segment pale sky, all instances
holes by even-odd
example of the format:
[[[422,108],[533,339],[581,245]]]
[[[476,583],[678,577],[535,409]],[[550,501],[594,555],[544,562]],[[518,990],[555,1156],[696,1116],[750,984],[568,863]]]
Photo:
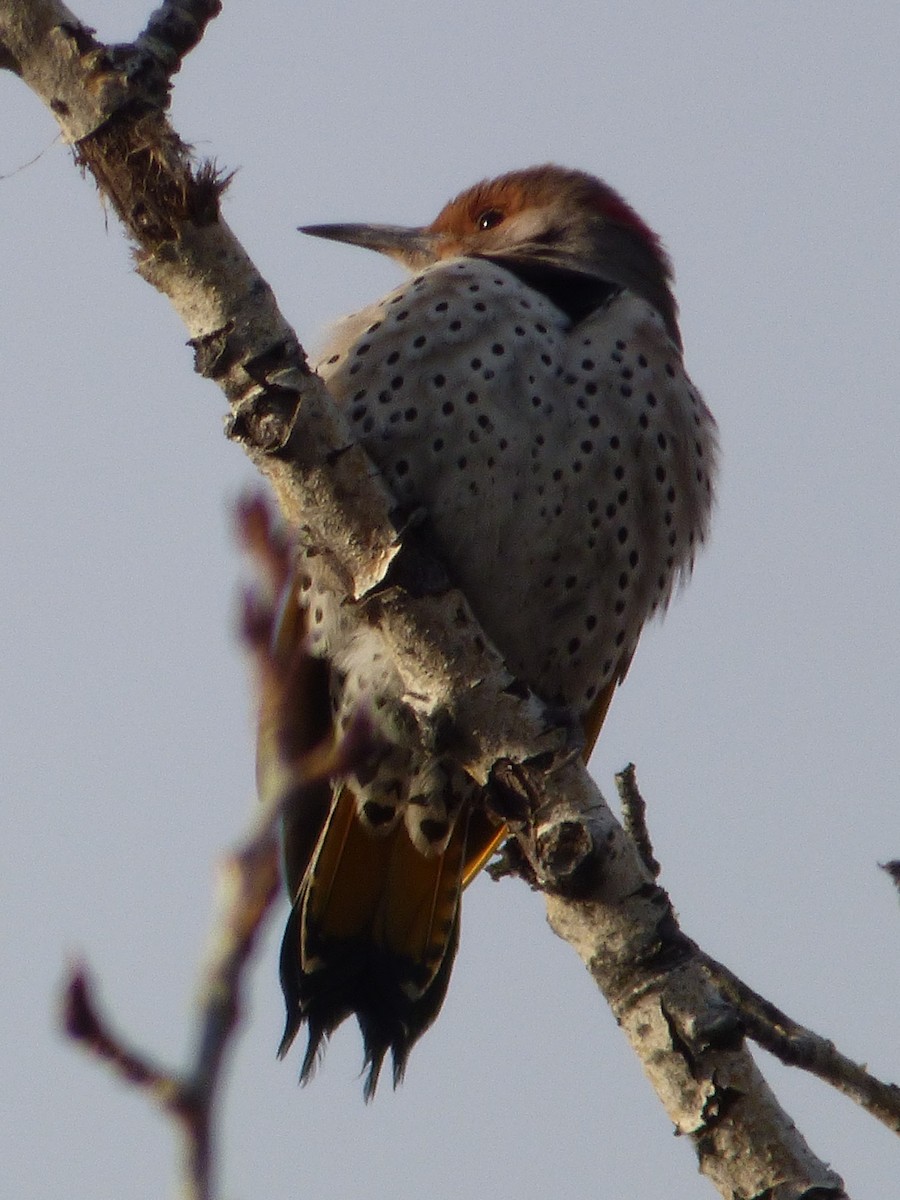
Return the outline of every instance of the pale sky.
[[[331,319],[383,294],[400,278],[394,265],[367,252],[300,237],[296,224],[340,220],[426,222],[450,195],[486,175],[551,159],[605,176],[663,236],[675,262],[688,369],[720,421],[724,465],[711,545],[663,624],[648,630],[602,735],[592,768],[610,798],[613,771],[635,760],[663,873],[686,932],[777,1004],[887,1079],[900,1080],[899,905],[877,862],[900,856],[900,338],[900,119],[897,82],[900,12],[895,0],[858,5],[786,0],[640,2],[299,4],[263,0],[227,7],[175,80],[174,122],[182,136],[236,174],[224,211],[307,345]],[[233,628],[240,563],[229,537],[229,505],[255,472],[221,434],[222,396],[193,373],[185,332],[165,301],[132,273],[125,241],[59,143],[51,117],[19,81],[0,73],[0,341],[5,420],[0,447],[0,718],[4,1095],[0,1161],[10,1196],[150,1200],[173,1189],[174,1137],[155,1111],[58,1035],[55,996],[68,954],[88,958],[118,1029],[168,1062],[184,1054],[197,958],[207,933],[215,859],[238,837],[253,806],[251,704]],[[547,929],[541,900],[518,883],[483,879],[465,896],[460,956],[441,1018],[414,1051],[403,1088],[362,1105],[358,1031],[346,1025],[309,1088],[296,1087],[299,1055],[276,1062],[283,1010],[276,972],[283,904],[254,964],[222,1118],[223,1196],[323,1200],[539,1196],[712,1198],[574,952]],[[897,1192],[898,1140],[823,1084],[759,1055],[764,1072],[815,1151],[840,1171],[854,1200],[884,1200]],[[107,41],[133,37],[151,5],[91,1],[75,8]]]

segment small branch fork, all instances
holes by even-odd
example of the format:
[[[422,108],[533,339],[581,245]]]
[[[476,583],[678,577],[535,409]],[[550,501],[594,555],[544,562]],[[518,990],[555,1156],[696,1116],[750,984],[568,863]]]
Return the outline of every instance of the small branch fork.
[[[191,1200],[209,1200],[214,1195],[212,1141],[213,1121],[224,1056],[239,1021],[242,978],[267,915],[280,892],[278,824],[286,802],[302,801],[303,790],[337,774],[347,774],[361,761],[367,747],[367,721],[359,717],[339,743],[329,742],[293,761],[283,754],[276,770],[261,772],[260,804],[247,837],[221,861],[214,918],[197,992],[193,1059],[183,1071],[169,1070],[128,1045],[109,1025],[99,1008],[87,966],[75,964],[64,986],[63,1022],[66,1033],[111,1067],[126,1082],[145,1091],[153,1102],[175,1119],[183,1134],[183,1195]],[[295,741],[291,727],[297,711],[283,701],[291,694],[296,673],[304,669],[303,649],[288,662],[273,653],[277,601],[289,582],[292,559],[286,543],[275,530],[266,504],[258,497],[245,500],[238,509],[238,528],[241,540],[255,564],[257,583],[244,597],[242,634],[253,663],[261,706],[279,722],[278,742],[283,748]]]
[[[57,0],[0,0],[0,68],[14,70],[55,113],[65,135],[134,240],[138,274],[168,296],[189,330],[197,371],[220,385],[232,408],[228,431],[272,484],[283,514],[309,553],[317,553],[348,613],[375,629],[405,680],[424,739],[436,724],[455,730],[459,762],[477,782],[526,799],[517,827],[518,864],[545,895],[550,926],[577,950],[613,1009],[679,1132],[692,1137],[702,1169],[724,1196],[787,1200],[841,1200],[845,1195],[840,1178],[813,1154],[754,1066],[741,1034],[807,1045],[794,1026],[697,949],[678,927],[669,900],[660,887],[633,772],[622,796],[627,830],[615,820],[561,729],[554,728],[540,704],[512,678],[460,593],[446,586],[440,567],[398,520],[395,501],[316,378],[272,294],[219,213],[222,178],[210,164],[197,166],[165,117],[170,79],[219,7],[214,3],[162,4],[133,46],[106,47]],[[262,805],[251,836],[224,864],[216,922],[199,991],[195,1058],[182,1074],[163,1070],[119,1040],[100,1016],[85,968],[74,969],[66,992],[69,1031],[178,1118],[186,1134],[187,1196],[211,1197],[211,1118],[223,1054],[237,1019],[240,976],[277,886],[275,826],[286,796],[354,762],[353,741],[323,748],[309,760],[291,761],[289,718],[278,766],[261,779]],[[275,591],[291,560],[256,503],[248,505],[241,519],[244,540],[268,584],[245,604],[244,636],[257,667],[262,710],[277,712],[291,681],[269,654]],[[896,1129],[894,1089],[871,1082],[869,1109]],[[824,1078],[828,1054],[812,1055]]]

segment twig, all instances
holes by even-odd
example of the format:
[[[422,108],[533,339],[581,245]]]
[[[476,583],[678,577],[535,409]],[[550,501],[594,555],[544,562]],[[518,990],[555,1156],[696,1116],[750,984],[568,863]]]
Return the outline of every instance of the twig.
[[[635,765],[630,762],[622,771],[616,774],[615,781],[622,808],[623,827],[635,844],[643,862],[654,879],[658,878],[661,868],[653,853],[652,843],[646,819],[646,804],[637,785]]]
[[[786,1065],[800,1068],[820,1078],[851,1099],[894,1132],[900,1134],[900,1086],[878,1080],[861,1064],[855,1062],[840,1052],[831,1041],[798,1023],[751,988],[725,966],[703,953],[702,958],[711,979],[726,998],[735,1006],[747,1035]]]
[[[260,775],[261,803],[246,839],[221,861],[214,918],[201,970],[196,1002],[194,1052],[183,1071],[164,1068],[125,1042],[100,1013],[87,966],[73,966],[65,985],[63,1020],[65,1031],[130,1084],[141,1089],[180,1126],[183,1143],[182,1193],[189,1200],[210,1200],[214,1193],[213,1127],[223,1060],[239,1021],[242,979],[265,918],[280,890],[278,824],[286,801],[294,802],[308,788],[335,774],[348,772],[365,748],[365,719],[359,719],[339,743],[331,742],[294,761],[284,757]],[[282,699],[291,692],[294,672],[303,668],[303,659],[278,660],[273,650],[278,597],[289,578],[291,557],[286,542],[278,535],[265,503],[255,496],[240,503],[238,521],[241,541],[255,561],[257,586],[248,593],[244,603],[243,639],[255,663],[261,705],[279,721],[297,719]],[[281,729],[271,745],[281,747],[291,744],[290,730]]]

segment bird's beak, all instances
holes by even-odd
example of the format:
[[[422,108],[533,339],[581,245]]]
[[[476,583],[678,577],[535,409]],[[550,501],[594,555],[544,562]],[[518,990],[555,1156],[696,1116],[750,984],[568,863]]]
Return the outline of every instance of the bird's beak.
[[[299,227],[301,233],[346,243],[373,250],[391,257],[414,271],[435,262],[440,256],[441,235],[422,227],[408,227],[367,224],[325,224]]]

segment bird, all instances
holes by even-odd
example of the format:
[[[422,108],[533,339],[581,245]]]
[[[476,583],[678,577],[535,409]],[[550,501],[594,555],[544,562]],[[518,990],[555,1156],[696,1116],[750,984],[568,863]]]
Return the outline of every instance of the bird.
[[[585,171],[544,164],[481,181],[446,204],[427,227],[331,223],[300,227],[306,234],[377,251],[404,266],[409,277],[385,297],[340,321],[327,338],[316,367],[356,439],[380,470],[402,513],[418,513],[429,542],[516,678],[583,731],[587,759],[648,618],[662,613],[708,535],[717,464],[717,423],[685,371],[671,262],[658,236],[616,190]],[[391,1053],[395,1086],[402,1079],[412,1046],[436,1018],[445,998],[459,938],[461,893],[505,836],[479,788],[451,758],[424,749],[411,723],[403,682],[384,645],[317,581],[322,547],[302,549],[277,640],[283,657],[303,644],[309,656],[294,696],[304,746],[346,729],[362,706],[372,717],[378,750],[344,777],[308,788],[283,817],[283,862],[291,909],[281,949],[280,974],[287,1012],[281,1057],[305,1024],[309,1036],[300,1079],[309,1080],[333,1030],[355,1015],[364,1041],[365,1099],[372,1099],[386,1054]],[[272,730],[262,722],[259,759],[272,754]]]

